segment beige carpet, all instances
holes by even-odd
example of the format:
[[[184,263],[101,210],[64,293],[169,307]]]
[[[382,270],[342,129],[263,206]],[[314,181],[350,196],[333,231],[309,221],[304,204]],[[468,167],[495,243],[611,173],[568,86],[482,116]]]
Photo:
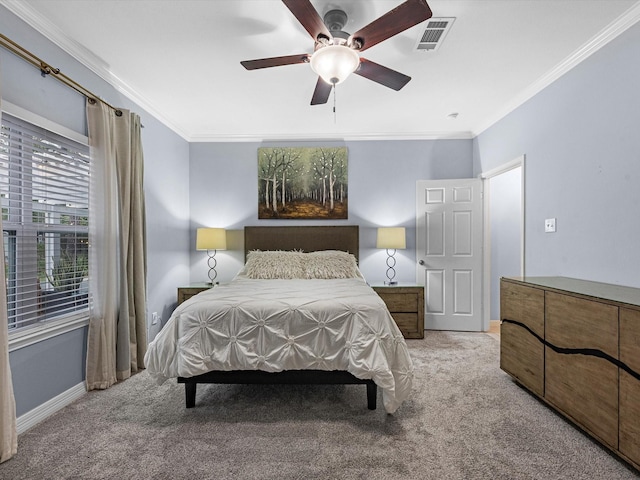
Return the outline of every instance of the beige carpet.
[[[0,479],[375,479],[637,479],[637,473],[511,381],[499,368],[499,341],[486,334],[428,332],[425,340],[408,341],[417,371],[413,395],[394,415],[387,415],[381,407],[373,412],[366,409],[365,386],[200,386],[196,409],[184,409],[184,389],[171,381],[157,387],[144,372],[103,392],[92,392],[19,437],[19,455],[0,466]]]

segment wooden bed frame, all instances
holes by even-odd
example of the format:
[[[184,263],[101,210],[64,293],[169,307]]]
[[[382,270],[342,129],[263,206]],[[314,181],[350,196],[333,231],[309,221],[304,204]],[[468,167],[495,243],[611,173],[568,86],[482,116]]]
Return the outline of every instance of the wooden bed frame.
[[[338,250],[350,252],[358,259],[359,243],[359,226],[277,226],[273,227],[244,227],[245,243],[245,255],[252,250],[290,250],[299,249],[305,252],[324,250]],[[194,408],[197,387],[197,383],[238,384],[365,384],[367,388],[367,405],[370,410],[375,410],[377,405],[377,387],[373,380],[358,378],[346,371],[298,370],[275,372],[252,371],[212,371],[192,377],[178,377],[177,382],[185,384],[186,408]]]
[[[244,228],[245,246],[245,259],[249,251],[256,250],[292,250],[299,249],[305,252],[309,252],[325,250],[337,250],[349,252],[355,256],[357,261],[359,256],[359,226],[299,226],[253,227],[249,226]]]

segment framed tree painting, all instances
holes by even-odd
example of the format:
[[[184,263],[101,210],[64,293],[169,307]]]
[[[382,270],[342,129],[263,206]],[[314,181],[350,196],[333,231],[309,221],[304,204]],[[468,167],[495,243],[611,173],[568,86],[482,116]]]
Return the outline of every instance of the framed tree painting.
[[[262,147],[258,149],[258,219],[348,219],[348,159],[346,147]]]

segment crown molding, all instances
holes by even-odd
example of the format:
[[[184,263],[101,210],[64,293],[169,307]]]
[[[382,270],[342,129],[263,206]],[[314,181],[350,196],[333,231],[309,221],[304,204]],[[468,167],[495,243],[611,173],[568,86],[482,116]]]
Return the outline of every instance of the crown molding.
[[[475,138],[484,131],[505,117],[527,101],[592,55],[635,24],[640,20],[640,1],[606,27],[589,41],[559,64],[520,93],[501,109],[481,123],[472,131]]]
[[[374,140],[378,141],[383,140],[391,141],[408,140],[467,140],[475,138],[472,131],[452,131],[450,132],[398,133],[400,134],[380,133],[354,134],[339,134],[332,136],[326,133],[282,134],[245,135],[235,134],[226,134],[214,135],[203,133],[191,135],[188,140],[193,143],[206,142],[241,142],[306,141],[325,141],[337,139],[341,141],[370,141]]]
[[[75,58],[93,71],[99,70],[108,71],[108,65],[102,60],[80,44],[74,41],[67,36],[53,23],[46,17],[42,15],[25,2],[17,0],[0,0],[0,4],[6,8],[38,32]]]
[[[25,3],[17,0],[0,0],[0,4],[6,8],[34,29],[105,81],[127,98],[141,107],[166,126],[187,141],[189,134],[182,129],[158,110],[141,94],[116,75],[111,72],[108,64],[82,45],[68,37],[63,31],[47,18]]]

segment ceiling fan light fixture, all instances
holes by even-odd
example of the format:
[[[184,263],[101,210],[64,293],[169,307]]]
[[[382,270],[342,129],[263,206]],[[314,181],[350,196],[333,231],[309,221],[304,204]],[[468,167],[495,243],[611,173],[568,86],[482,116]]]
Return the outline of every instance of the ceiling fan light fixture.
[[[344,45],[327,45],[315,51],[311,58],[310,63],[312,70],[316,73],[326,82],[332,85],[339,84],[358,68],[360,61],[360,57],[356,51]]]

